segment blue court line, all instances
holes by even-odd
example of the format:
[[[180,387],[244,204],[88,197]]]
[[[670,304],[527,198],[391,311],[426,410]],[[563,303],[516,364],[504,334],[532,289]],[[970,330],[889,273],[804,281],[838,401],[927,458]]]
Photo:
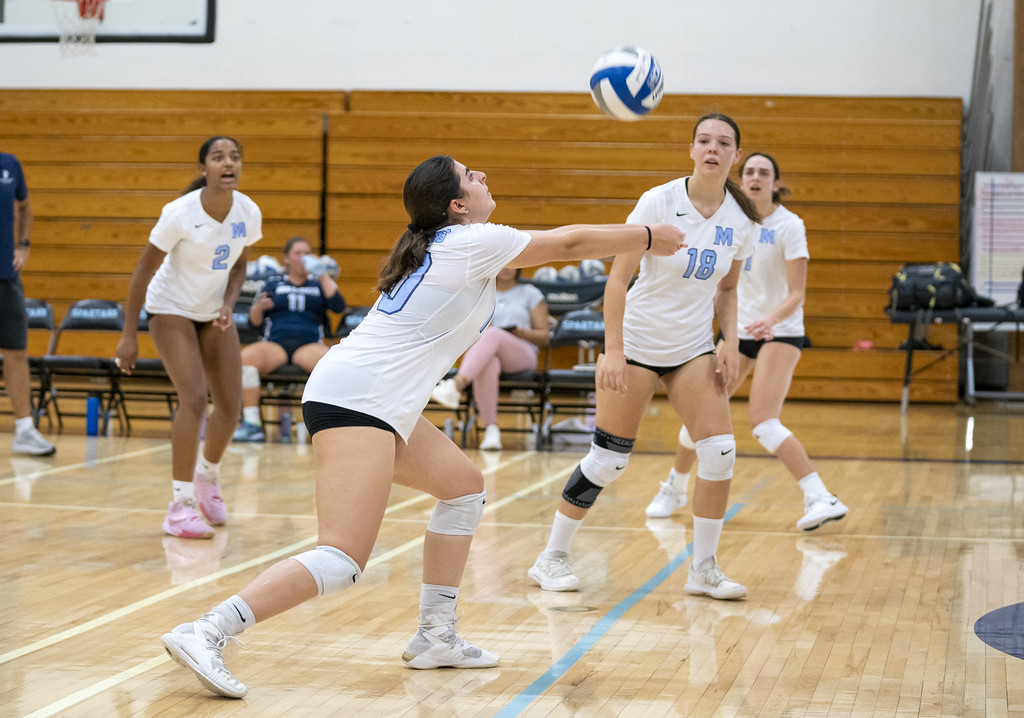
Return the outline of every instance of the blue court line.
[[[518,715],[565,674],[574,665],[611,629],[624,614],[659,586],[692,555],[693,544],[691,541],[687,547],[633,593],[614,607],[558,661],[499,712],[495,718],[511,718]],[[745,505],[740,503],[729,508],[724,517],[724,522],[729,522]]]

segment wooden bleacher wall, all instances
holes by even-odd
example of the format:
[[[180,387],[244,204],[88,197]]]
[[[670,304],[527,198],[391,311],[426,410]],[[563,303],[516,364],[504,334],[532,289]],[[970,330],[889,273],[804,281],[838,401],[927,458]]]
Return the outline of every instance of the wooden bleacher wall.
[[[287,238],[302,234],[339,261],[341,287],[350,304],[371,304],[378,265],[408,221],[401,204],[401,187],[410,168],[431,154],[446,153],[485,173],[498,206],[491,220],[527,229],[579,222],[622,222],[643,190],[691,171],[688,147],[694,121],[708,110],[729,113],[741,126],[743,149],[773,153],[793,194],[785,203],[806,220],[810,249],[806,325],[814,347],[804,352],[790,397],[899,401],[905,355],[895,348],[906,338],[906,326],[892,326],[882,312],[892,274],[906,261],[956,261],[959,257],[959,186],[961,105],[960,99],[712,96],[666,96],[654,114],[639,123],[616,123],[600,115],[587,94],[391,92],[5,90],[0,96],[0,150],[17,154],[26,172],[35,216],[31,262],[23,278],[27,295],[51,301],[58,319],[72,301],[82,298],[125,299],[130,274],[159,212],[194,176],[199,145],[211,134],[229,134],[243,142],[245,163],[241,186],[264,210],[264,238],[252,252],[278,257]],[[956,401],[957,364],[946,360],[914,380],[913,401]],[[929,340],[948,347],[956,343],[955,328],[936,326]],[[875,352],[852,352],[858,340],[873,340]],[[916,352],[918,367],[937,358],[936,352]]]

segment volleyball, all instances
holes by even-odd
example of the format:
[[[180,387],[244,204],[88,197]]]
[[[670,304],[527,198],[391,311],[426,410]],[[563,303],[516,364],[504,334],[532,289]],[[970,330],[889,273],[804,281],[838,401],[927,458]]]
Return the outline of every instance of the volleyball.
[[[651,112],[661,100],[663,89],[663,75],[658,61],[647,51],[641,48],[629,46],[621,46],[607,52],[601,56],[593,67],[590,78],[591,95],[600,110],[610,117],[624,121],[636,121]]]

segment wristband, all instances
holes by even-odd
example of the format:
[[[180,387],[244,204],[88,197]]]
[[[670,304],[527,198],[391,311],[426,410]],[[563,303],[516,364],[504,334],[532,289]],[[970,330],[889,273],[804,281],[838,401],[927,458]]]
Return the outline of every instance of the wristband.
[[[23,247],[27,248],[31,246],[31,244],[30,240],[26,239],[22,240],[19,240],[17,244],[18,247]]]
[[[652,232],[650,227],[645,225],[645,229],[647,230],[647,245],[646,250],[649,251],[652,245]]]

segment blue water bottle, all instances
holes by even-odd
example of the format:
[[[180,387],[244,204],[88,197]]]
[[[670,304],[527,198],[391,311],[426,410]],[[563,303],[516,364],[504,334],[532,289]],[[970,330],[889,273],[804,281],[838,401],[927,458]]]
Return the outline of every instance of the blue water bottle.
[[[100,398],[95,395],[89,395],[86,404],[86,432],[88,436],[97,436],[99,428]]]
[[[280,443],[291,443],[292,439],[291,428],[292,424],[290,411],[280,413],[279,421]]]

